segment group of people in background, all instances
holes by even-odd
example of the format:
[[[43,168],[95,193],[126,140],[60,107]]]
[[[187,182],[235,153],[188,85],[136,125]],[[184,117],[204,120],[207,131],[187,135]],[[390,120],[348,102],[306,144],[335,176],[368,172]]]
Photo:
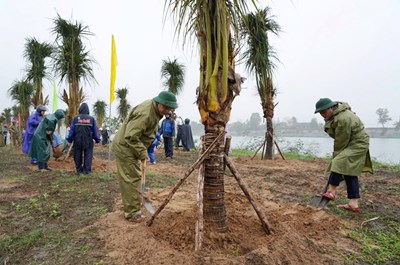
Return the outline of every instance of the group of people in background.
[[[164,119],[162,120],[161,125],[152,144],[148,147],[149,161],[153,164],[155,164],[155,156],[154,152],[155,148],[161,141],[161,135],[164,143],[164,150],[166,158],[172,159],[174,154],[174,146],[178,147],[183,147],[183,151],[188,151],[191,149],[195,148],[193,137],[190,124],[190,120],[186,117],[184,124],[182,118],[177,116],[176,113],[171,112],[166,114]]]

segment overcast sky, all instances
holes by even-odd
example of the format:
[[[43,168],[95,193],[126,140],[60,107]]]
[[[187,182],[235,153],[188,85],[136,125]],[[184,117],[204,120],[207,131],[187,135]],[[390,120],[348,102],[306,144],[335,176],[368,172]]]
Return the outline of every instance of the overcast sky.
[[[376,112],[377,108],[387,108],[392,119],[385,127],[389,127],[400,118],[400,15],[400,1],[396,0],[291,0],[260,1],[260,7],[270,6],[275,19],[283,29],[279,38],[271,38],[280,59],[274,81],[278,91],[275,119],[282,121],[295,116],[299,122],[309,122],[314,116],[322,123],[320,115],[314,115],[315,103],[320,97],[328,97],[335,100],[348,102],[368,127],[378,127]],[[83,84],[91,110],[94,102],[98,100],[109,101],[111,35],[115,36],[118,60],[116,88],[129,87],[128,101],[134,106],[146,99],[154,97],[162,90],[160,72],[162,59],[176,59],[187,67],[184,91],[178,98],[180,107],[176,111],[178,115],[198,122],[199,116],[195,100],[195,90],[198,85],[198,59],[196,46],[185,46],[173,39],[173,22],[169,19],[163,27],[162,17],[164,0],[121,1],[73,0],[0,0],[0,30],[2,34],[0,45],[1,60],[0,83],[2,95],[0,99],[0,111],[14,104],[6,92],[13,82],[24,77],[26,66],[23,54],[26,37],[34,37],[41,42],[52,42],[51,28],[58,12],[62,18],[83,23],[95,34],[85,43],[98,63],[94,67],[94,73],[98,83],[91,86]],[[230,121],[245,121],[253,112],[262,113],[253,78],[240,65],[235,69],[248,79],[240,96],[234,100]],[[44,81],[44,94],[52,98],[52,81]],[[61,90],[67,86],[61,83],[57,89]]]

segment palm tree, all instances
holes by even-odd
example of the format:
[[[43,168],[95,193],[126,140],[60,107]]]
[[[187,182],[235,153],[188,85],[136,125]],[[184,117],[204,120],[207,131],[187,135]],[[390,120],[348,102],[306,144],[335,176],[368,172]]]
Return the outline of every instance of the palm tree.
[[[17,103],[19,106],[21,117],[23,127],[29,116],[29,110],[31,103],[32,94],[33,94],[35,89],[34,88],[33,84],[25,80],[23,81],[19,81],[15,80],[13,84],[8,90],[9,94],[13,100],[17,101]]]
[[[35,94],[32,98],[32,103],[35,109],[38,105],[47,104],[48,102],[48,96],[43,100],[42,86],[43,88],[42,80],[48,76],[46,63],[45,59],[52,56],[54,49],[50,44],[44,42],[42,43],[38,42],[35,38],[27,38],[26,41],[24,55],[29,64],[27,72],[27,80],[32,81],[35,88]]]
[[[162,79],[164,79],[163,86],[170,92],[176,95],[177,95],[182,91],[184,83],[185,71],[185,67],[182,63],[181,65],[175,58],[172,62],[168,57],[168,60],[162,60],[161,75]]]
[[[166,0],[167,10],[174,14],[177,20],[176,27],[177,34],[181,34],[185,37],[196,36],[199,44],[200,61],[199,86],[197,90],[197,104],[205,131],[204,142],[205,147],[209,146],[225,128],[226,124],[229,120],[232,103],[235,97],[240,91],[242,79],[234,70],[234,59],[236,54],[235,47],[239,39],[239,31],[238,26],[242,16],[247,10],[247,0],[184,0],[180,1]],[[215,227],[217,231],[223,232],[227,231],[226,220],[226,214],[224,202],[224,176],[223,167],[224,143],[222,139],[204,162],[205,172],[203,208],[205,221],[208,226]]]
[[[12,113],[12,109],[10,108],[5,108],[1,114],[1,115],[4,119],[2,120],[6,123],[9,124],[11,123]]]
[[[246,61],[246,68],[249,72],[254,74],[256,79],[257,88],[261,101],[264,117],[266,120],[266,132],[265,136],[266,142],[265,154],[264,159],[273,159],[273,125],[272,121],[274,114],[274,99],[276,94],[276,90],[273,86],[272,75],[276,66],[273,62],[273,59],[279,61],[274,51],[269,42],[268,35],[269,31],[277,36],[281,27],[269,16],[270,8],[268,7],[255,13],[250,13],[243,17],[241,32],[242,36],[247,42],[247,49],[244,51],[243,56]]]
[[[56,36],[55,40],[57,47],[57,51],[54,60],[54,69],[56,73],[60,78],[60,82],[65,81],[69,87],[68,92],[64,89],[62,96],[62,99],[68,106],[67,120],[69,125],[71,123],[73,118],[77,113],[78,108],[85,98],[82,86],[80,89],[80,81],[83,80],[89,83],[92,81],[96,82],[93,72],[92,65],[95,61],[86,49],[86,47],[83,43],[82,39],[93,35],[87,26],[77,22],[66,21],[57,14],[52,31]]]
[[[127,116],[131,107],[126,98],[127,98],[128,90],[127,88],[122,88],[117,90],[116,89],[116,93],[118,100],[119,98],[119,104],[117,108],[117,109],[120,119],[121,120],[123,121]]]
[[[106,102],[99,100],[98,100],[94,103],[93,108],[93,110],[96,117],[96,121],[98,128],[101,128],[103,124],[103,122],[106,116],[106,109],[107,105]]]

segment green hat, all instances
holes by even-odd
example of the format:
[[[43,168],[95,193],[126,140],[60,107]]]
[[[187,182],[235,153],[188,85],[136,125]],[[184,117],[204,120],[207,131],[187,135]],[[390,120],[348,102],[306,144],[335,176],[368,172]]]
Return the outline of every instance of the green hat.
[[[328,98],[320,98],[316,104],[316,109],[314,113],[314,114],[318,113],[324,110],[334,106],[338,104],[339,103]]]
[[[176,97],[173,93],[166,91],[161,91],[158,96],[152,99],[156,102],[166,106],[167,107],[172,109],[176,109],[178,107]]]

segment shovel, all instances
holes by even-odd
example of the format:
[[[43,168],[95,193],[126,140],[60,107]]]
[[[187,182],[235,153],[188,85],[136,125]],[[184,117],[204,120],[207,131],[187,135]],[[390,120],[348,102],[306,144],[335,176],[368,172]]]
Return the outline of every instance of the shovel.
[[[321,195],[315,195],[312,199],[310,205],[314,207],[321,208],[321,209],[325,207],[325,206],[332,200]],[[328,189],[328,187],[329,183],[327,183],[325,188],[322,194],[324,194]]]
[[[154,208],[148,199],[144,194],[145,190],[145,183],[146,167],[146,163],[145,159],[143,163],[142,161],[141,178],[141,184],[140,191],[136,189],[136,190],[141,198],[142,198],[142,202],[148,212],[153,215],[155,213],[155,209]]]

